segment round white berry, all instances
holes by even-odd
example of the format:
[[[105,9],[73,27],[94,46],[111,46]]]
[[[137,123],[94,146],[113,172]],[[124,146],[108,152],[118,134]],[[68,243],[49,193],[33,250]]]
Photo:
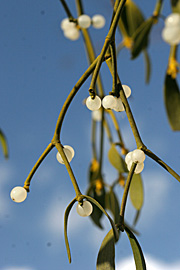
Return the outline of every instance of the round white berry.
[[[137,163],[141,163],[144,162],[145,158],[145,155],[143,151],[139,149],[135,149],[132,153],[131,157],[132,161],[133,162]]]
[[[114,110],[118,112],[120,111],[124,111],[125,109],[120,97],[118,98],[116,98],[117,104],[116,102],[116,106],[113,107]]]
[[[66,18],[62,20],[61,23],[61,29],[64,31],[68,29],[76,28],[76,23],[72,22],[70,22],[68,18]]]
[[[143,162],[141,163],[137,163],[136,166],[134,173],[137,174],[141,173],[144,168],[144,163]],[[127,165],[128,170],[130,171],[131,167],[133,162],[131,160]]]
[[[97,14],[98,15],[94,15],[92,18],[92,23],[93,27],[98,29],[103,28],[105,24],[105,20],[104,16]]]
[[[93,111],[98,110],[101,106],[101,101],[100,97],[96,95],[94,99],[90,98],[92,97],[90,95],[86,100],[86,105],[88,109]]]
[[[93,207],[91,203],[88,201],[83,201],[83,204],[81,205],[78,203],[76,207],[76,210],[79,215],[83,217],[85,217],[91,215],[92,211],[93,211]]]
[[[132,160],[132,152],[130,152],[126,154],[125,159],[126,164],[130,163]]]
[[[74,150],[71,146],[67,145],[64,145],[63,150],[65,154],[68,161],[68,162],[72,162],[71,161],[74,156]],[[56,156],[57,160],[59,163],[64,164],[64,162],[59,152],[57,152]]]
[[[175,27],[165,27],[162,32],[162,36],[163,40],[171,45],[178,45],[176,44],[180,43],[180,27],[173,26]]]
[[[116,98],[112,95],[108,95],[104,97],[102,101],[102,106],[106,109],[114,109],[115,106],[116,108],[117,102]]]
[[[77,20],[80,27],[83,28],[89,28],[91,24],[91,19],[88,15],[82,14],[84,15],[79,16]]]
[[[18,203],[22,202],[26,199],[27,195],[27,193],[26,189],[20,186],[16,186],[18,187],[14,187],[11,191],[10,196],[13,201]]]
[[[127,98],[131,95],[131,91],[130,87],[126,85],[122,85],[126,98]]]
[[[78,29],[76,28],[69,28],[64,31],[64,36],[69,39],[73,41],[78,39],[80,35],[80,33]]]
[[[102,110],[100,109],[98,110],[92,111],[92,119],[99,122],[100,121],[102,120]]]
[[[165,25],[168,27],[174,26],[178,26],[178,24],[180,28],[180,14],[178,13],[173,13],[168,16],[167,17],[165,20]]]

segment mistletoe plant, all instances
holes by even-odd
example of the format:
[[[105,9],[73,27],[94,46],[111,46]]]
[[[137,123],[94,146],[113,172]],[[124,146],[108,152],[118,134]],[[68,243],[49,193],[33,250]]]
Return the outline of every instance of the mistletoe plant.
[[[77,202],[76,210],[79,215],[84,217],[89,216],[97,227],[103,229],[102,216],[105,215],[108,219],[111,225],[111,229],[104,238],[99,251],[97,259],[97,270],[109,269],[110,270],[115,269],[115,244],[119,239],[120,233],[125,231],[129,239],[132,249],[137,270],[146,269],[145,261],[142,250],[135,235],[136,231],[134,227],[138,219],[143,203],[143,187],[141,173],[144,168],[144,164],[146,156],[152,159],[171,174],[175,178],[180,182],[180,176],[145,145],[141,137],[129,104],[128,98],[131,94],[131,90],[127,83],[121,81],[121,74],[118,73],[117,68],[118,54],[124,46],[130,51],[132,60],[139,56],[142,52],[144,55],[146,70],[146,82],[150,81],[150,60],[147,51],[149,44],[149,36],[152,29],[162,16],[162,8],[163,0],[158,0],[150,17],[145,19],[141,11],[132,0],[121,0],[111,1],[112,5],[112,16],[110,25],[100,54],[96,56],[91,38],[88,31],[88,27],[94,27],[99,31],[105,24],[105,19],[102,15],[96,14],[91,18],[83,11],[82,0],[76,0],[77,15],[73,16],[69,7],[65,0],[59,0],[67,16],[61,23],[61,28],[66,38],[72,41],[77,40],[82,34],[88,57],[89,66],[70,92],[60,112],[56,125],[53,138],[35,164],[24,183],[24,187],[15,187],[11,192],[11,196],[12,200],[19,203],[25,200],[27,196],[32,178],[40,165],[53,148],[57,148],[57,159],[59,163],[65,165],[74,188],[76,196],[69,204],[65,210],[64,221],[64,233],[69,262],[71,262],[71,255],[67,233],[68,217],[73,206]],[[92,111],[92,157],[89,169],[89,181],[86,194],[82,193],[79,187],[78,182],[74,175],[70,162],[74,157],[74,149],[69,145],[63,145],[61,138],[61,130],[65,116],[70,106],[72,101],[82,86],[91,75],[91,82],[89,88],[89,95],[85,102],[88,109]],[[180,42],[180,0],[175,1],[171,0],[172,12],[164,21],[165,25],[162,34],[164,41],[170,44],[170,55],[165,80],[164,94],[165,96],[165,104],[169,121],[173,130],[180,130],[180,95],[176,79],[179,69],[179,65],[177,61],[177,49]],[[137,148],[132,151],[129,151],[123,140],[117,118],[124,110],[128,119],[136,144]],[[108,154],[109,161],[117,170],[118,176],[116,180],[110,185],[104,181],[104,173],[102,170],[104,151],[104,140],[105,132],[109,140],[110,146]],[[109,93],[105,93],[101,79],[100,72],[102,65],[107,65],[112,78],[112,88]],[[129,226],[125,220],[125,211],[128,194],[130,194],[131,202],[136,210],[136,214],[133,225]],[[107,120],[109,116],[118,135],[118,141],[113,141],[113,132]],[[123,194],[122,198],[114,192],[117,185],[122,186]],[[116,32],[122,36],[122,42],[119,44],[116,43]],[[100,138],[97,138],[97,122],[100,122]],[[121,148],[121,154],[117,149]]]

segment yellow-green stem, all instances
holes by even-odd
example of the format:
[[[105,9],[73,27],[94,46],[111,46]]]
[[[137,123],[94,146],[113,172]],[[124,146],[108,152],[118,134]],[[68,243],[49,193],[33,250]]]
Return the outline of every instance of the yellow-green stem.
[[[53,143],[50,143],[39,158],[31,170],[29,174],[24,183],[24,187],[29,193],[29,188],[31,180],[34,174],[44,159],[49,153],[53,148],[54,147]]]
[[[119,228],[120,230],[124,230],[124,219],[126,204],[128,195],[131,182],[132,179],[134,174],[135,169],[137,164],[135,163],[133,163],[129,172],[125,186],[123,195],[121,204],[120,213],[120,221]]]
[[[75,191],[77,200],[78,200],[78,199],[82,194],[80,190],[76,180],[73,172],[69,162],[68,161],[66,156],[63,150],[63,148],[61,144],[60,143],[56,143],[55,146],[60,154],[63,160],[69,175]]]

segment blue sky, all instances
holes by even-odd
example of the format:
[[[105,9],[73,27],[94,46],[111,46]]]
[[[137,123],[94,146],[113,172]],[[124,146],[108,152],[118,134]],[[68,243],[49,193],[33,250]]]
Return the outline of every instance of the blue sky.
[[[75,195],[71,182],[64,166],[57,163],[56,158],[56,150],[53,150],[45,160],[33,178],[27,200],[21,204],[16,204],[10,200],[9,193],[14,186],[22,185],[33,165],[52,138],[59,112],[69,92],[88,66],[82,38],[76,41],[72,42],[65,38],[60,28],[60,22],[66,15],[59,1],[52,1],[0,0],[0,15],[1,19],[0,30],[1,35],[0,44],[0,89],[1,96],[0,103],[1,127],[8,139],[10,157],[7,162],[0,154],[0,270],[20,270],[77,269],[78,265],[80,269],[95,269],[96,256],[102,240],[109,228],[108,222],[103,218],[105,229],[102,231],[93,226],[90,219],[82,218],[77,215],[74,207],[69,220],[69,236],[73,262],[69,265],[66,253],[63,234],[63,216],[66,207]],[[161,34],[164,20],[160,20],[151,33],[149,53],[151,57],[152,67],[152,74],[150,84],[146,85],[144,81],[144,64],[142,55],[137,59],[131,62],[128,50],[123,50],[118,57],[118,72],[123,83],[131,86],[132,96],[129,101],[141,135],[146,145],[179,173],[180,154],[178,150],[180,142],[180,132],[172,132],[167,121],[163,98],[163,84],[169,51],[169,46],[162,41]],[[138,238],[149,262],[160,264],[155,268],[161,270],[164,264],[170,269],[180,269],[179,248],[180,237],[179,232],[180,221],[179,208],[179,198],[180,186],[178,182],[158,165],[148,158],[145,162],[145,168],[142,174],[145,193],[145,199],[141,218],[137,225],[137,230],[141,232]],[[91,112],[83,105],[83,101],[88,95],[88,89],[90,81],[88,80],[77,95],[66,115],[62,130],[62,143],[71,145],[75,150],[75,156],[71,164],[81,189],[85,193],[87,185],[87,171],[91,158]],[[100,13],[106,17],[106,26],[101,30],[89,29],[97,52],[100,51],[110,23],[111,9],[110,0],[98,1],[94,0],[84,4],[85,10],[90,16]],[[122,114],[117,114],[123,137],[129,149],[133,150],[136,146],[126,116]],[[123,235],[116,247],[117,261],[118,265],[129,259],[131,255],[131,251],[127,237]],[[149,1],[145,3],[139,0],[135,2],[141,6],[145,16],[151,15],[156,1]],[[104,173],[107,181],[117,177],[117,173],[105,158]],[[106,94],[111,90],[111,77],[103,65],[102,74]],[[125,218],[131,223],[135,213],[129,201]],[[165,2],[163,12],[166,17],[170,12],[169,3]],[[75,2],[68,2],[75,17]],[[106,137],[105,152],[110,148]],[[117,41],[122,39],[117,35]]]

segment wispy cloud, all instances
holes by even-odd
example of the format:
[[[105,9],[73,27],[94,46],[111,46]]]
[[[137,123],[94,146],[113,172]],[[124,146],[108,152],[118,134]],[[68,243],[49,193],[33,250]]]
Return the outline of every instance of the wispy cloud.
[[[150,257],[152,256],[147,255],[146,258],[146,265],[148,270],[179,270],[180,268],[180,261],[175,262],[171,263],[168,263],[164,261],[162,261],[156,258]],[[117,270],[136,270],[135,263],[132,257],[129,257],[125,259],[118,263],[117,264]]]
[[[1,270],[34,270],[36,269],[32,268],[24,266],[19,267],[17,266],[12,266],[10,267],[4,268]]]

